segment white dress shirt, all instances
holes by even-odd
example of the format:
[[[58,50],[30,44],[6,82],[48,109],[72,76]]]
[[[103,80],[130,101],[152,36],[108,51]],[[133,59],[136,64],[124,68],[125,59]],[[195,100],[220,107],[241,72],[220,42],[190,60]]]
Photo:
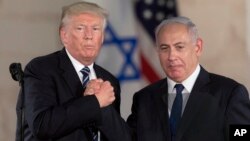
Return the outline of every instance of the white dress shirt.
[[[200,70],[200,65],[198,64],[194,72],[185,80],[181,83],[184,87],[184,90],[182,92],[183,101],[182,112],[183,113],[189,97],[192,90],[195,82],[199,74]],[[169,116],[171,115],[171,111],[174,100],[176,96],[176,88],[174,88],[177,83],[177,82],[174,81],[167,77],[168,87],[168,108]]]

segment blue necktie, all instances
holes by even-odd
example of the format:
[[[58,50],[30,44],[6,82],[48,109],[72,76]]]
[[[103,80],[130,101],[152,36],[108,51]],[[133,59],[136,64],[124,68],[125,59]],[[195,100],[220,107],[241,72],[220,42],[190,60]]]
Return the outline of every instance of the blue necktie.
[[[81,71],[82,75],[83,73],[82,83],[84,88],[85,88],[89,80],[90,69],[88,67],[84,67]]]
[[[182,92],[184,88],[185,87],[181,84],[177,84],[175,85],[176,91],[176,96],[172,107],[170,119],[170,124],[171,136],[171,140],[174,141],[175,141],[176,134],[179,123],[181,118],[182,110],[182,105],[183,101],[182,96]]]
[[[84,67],[81,71],[81,72],[83,75],[82,84],[84,88],[85,88],[89,80],[90,69],[88,67]],[[98,141],[98,132],[96,128],[92,127],[90,128],[89,129],[89,130],[92,136],[92,141]]]

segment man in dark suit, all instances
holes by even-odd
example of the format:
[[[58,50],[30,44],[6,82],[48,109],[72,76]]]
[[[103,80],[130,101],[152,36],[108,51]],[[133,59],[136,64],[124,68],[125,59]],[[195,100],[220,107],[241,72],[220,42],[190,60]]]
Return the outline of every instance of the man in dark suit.
[[[104,31],[106,23],[107,13],[104,9],[93,3],[83,2],[78,2],[63,8],[60,30],[60,37],[62,42],[65,47],[60,51],[44,56],[36,58],[29,62],[24,71],[24,99],[25,113],[24,136],[24,141],[119,141],[130,141],[130,135],[124,120],[120,117],[120,86],[118,81],[113,75],[103,68],[95,64],[94,62],[100,51],[104,38]],[[90,84],[85,84],[90,80]]]
[[[133,132],[133,139],[140,141],[225,141],[229,141],[229,126],[232,124],[250,124],[250,104],[248,92],[243,85],[229,78],[211,73],[207,72],[199,63],[199,57],[201,56],[203,45],[202,39],[198,36],[198,32],[196,27],[191,20],[185,17],[175,17],[163,21],[156,29],[155,33],[157,50],[161,65],[167,77],[136,92],[133,98],[132,113],[128,118],[127,121]]]

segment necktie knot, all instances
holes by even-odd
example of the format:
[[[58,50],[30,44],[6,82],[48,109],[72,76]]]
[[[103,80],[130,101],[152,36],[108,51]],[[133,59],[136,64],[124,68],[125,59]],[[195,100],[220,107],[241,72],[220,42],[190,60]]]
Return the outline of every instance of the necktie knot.
[[[175,85],[176,91],[177,95],[178,94],[182,92],[184,88],[185,87],[181,84],[177,84]]]
[[[91,70],[87,67],[85,67],[79,71],[84,75],[82,76],[86,76],[85,77],[89,75],[90,71]]]
[[[88,67],[85,67],[79,71],[83,74],[82,84],[83,82],[83,87],[86,87],[87,82],[88,84],[89,79],[90,69]]]

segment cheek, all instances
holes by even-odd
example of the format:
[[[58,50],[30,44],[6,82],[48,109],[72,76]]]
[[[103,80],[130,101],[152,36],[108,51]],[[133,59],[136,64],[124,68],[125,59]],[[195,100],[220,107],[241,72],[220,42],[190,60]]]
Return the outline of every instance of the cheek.
[[[168,68],[167,67],[169,63],[168,64],[168,60],[167,57],[163,55],[159,55],[159,59],[161,66],[164,70],[165,72]]]
[[[70,36],[69,34],[65,40],[66,43],[71,46],[75,46],[75,43],[78,43],[79,39],[76,35],[72,34],[70,34]]]
[[[103,45],[102,44],[104,40],[104,36],[102,34],[100,35],[96,35],[96,39],[95,39],[97,44],[99,45]]]
[[[159,53],[159,59],[161,63],[167,63],[167,62],[168,58],[167,60],[168,56],[167,55]]]
[[[79,42],[83,39],[82,38],[81,36],[76,34],[72,34],[71,37],[72,41]]]
[[[190,65],[197,62],[197,55],[194,53],[189,53],[191,54],[184,56],[186,57],[182,59],[187,61],[185,61],[186,63],[186,64]]]
[[[95,41],[96,46],[98,51],[99,51],[103,44],[103,38],[100,36],[96,38]]]

